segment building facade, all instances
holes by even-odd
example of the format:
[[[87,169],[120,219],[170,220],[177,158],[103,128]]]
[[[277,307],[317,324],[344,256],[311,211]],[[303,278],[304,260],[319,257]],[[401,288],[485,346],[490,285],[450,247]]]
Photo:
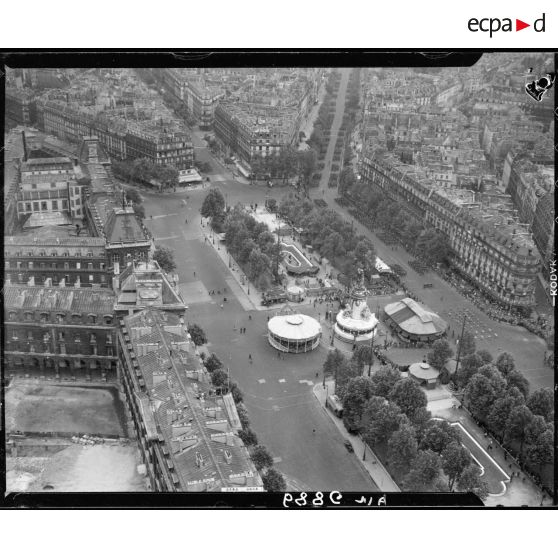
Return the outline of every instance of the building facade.
[[[5,91],[5,114],[7,122],[15,124],[29,125],[35,122],[37,117],[36,103],[32,94],[17,88],[7,87]]]
[[[39,232],[18,236],[5,237],[4,242],[5,270],[5,278],[16,284],[26,284],[32,277],[36,284],[43,284],[48,279],[55,285],[63,284],[68,286],[87,287],[110,287],[110,279],[107,269],[107,256],[104,239],[96,237],[62,236],[67,231],[58,231],[54,228],[42,228]]]
[[[75,173],[72,161],[66,157],[50,157],[44,158],[28,159],[21,164],[19,190],[17,194],[17,210],[19,219],[24,220],[35,214],[39,215],[51,213],[67,213],[70,217],[79,219],[83,217],[83,198],[82,187],[75,179]]]
[[[445,192],[440,188],[425,186],[402,171],[382,162],[379,157],[365,156],[360,160],[360,174],[368,184],[392,200],[405,204],[411,212],[446,235],[452,249],[452,264],[480,289],[500,303],[514,307],[528,308],[534,305],[535,278],[540,266],[540,260],[529,234],[527,234],[503,212],[500,216],[496,210],[492,213],[486,205],[490,203],[486,199],[484,208],[474,193],[466,196],[459,192]]]
[[[73,286],[68,288],[63,282],[55,287],[48,278],[43,286],[36,286],[32,280],[25,286],[12,285],[8,279],[4,290],[4,312],[5,366],[8,375],[23,375],[61,380],[85,380],[114,382],[117,378],[117,360],[115,323],[113,314],[114,296],[111,290],[98,288],[83,289]]]
[[[83,137],[95,135],[110,155],[121,160],[145,157],[154,163],[172,165],[178,169],[187,169],[193,167],[193,146],[190,135],[184,131],[169,130],[150,121],[142,122],[127,122],[122,119],[74,106],[59,100],[41,101],[37,103],[38,122],[43,130],[74,143],[80,143]]]

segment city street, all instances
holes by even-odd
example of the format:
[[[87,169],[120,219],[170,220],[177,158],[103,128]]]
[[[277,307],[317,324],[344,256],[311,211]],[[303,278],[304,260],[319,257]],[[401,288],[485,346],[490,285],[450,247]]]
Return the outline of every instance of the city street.
[[[208,334],[210,351],[214,351],[230,370],[231,379],[238,383],[244,394],[252,425],[262,443],[266,445],[276,460],[276,468],[284,473],[292,489],[321,490],[375,490],[375,486],[355,455],[348,453],[343,444],[343,438],[320,406],[312,392],[314,384],[322,380],[321,371],[327,348],[321,347],[307,355],[286,355],[280,360],[266,339],[267,315],[273,315],[273,311],[245,310],[228,285],[234,280],[227,266],[219,257],[212,246],[205,242],[200,224],[199,209],[208,190],[202,188],[185,193],[153,194],[142,191],[147,216],[145,223],[155,236],[157,245],[168,246],[174,250],[181,290],[189,307],[187,321],[198,323]],[[228,203],[263,203],[267,192],[260,188],[228,180],[214,183],[228,196]],[[227,303],[223,304],[223,287],[227,287]],[[239,327],[247,327],[246,335],[239,335]],[[302,307],[301,312],[316,313],[313,309]],[[208,295],[212,290],[221,291],[221,295]],[[253,364],[249,362],[248,355],[252,356]]]
[[[475,335],[478,349],[488,349],[495,357],[500,353],[506,351],[513,355],[518,369],[522,371],[529,382],[532,392],[539,387],[553,387],[553,370],[543,362],[546,345],[544,340],[521,327],[511,325],[494,321],[482,312],[470,301],[459,293],[436,273],[430,272],[420,275],[410,267],[408,262],[414,258],[401,247],[393,248],[389,247],[372,232],[353,218],[347,210],[336,203],[337,189],[327,187],[331,167],[329,163],[332,157],[337,131],[340,125],[344,108],[344,98],[350,73],[350,68],[340,69],[341,79],[330,143],[327,150],[326,163],[319,188],[310,191],[311,198],[323,198],[330,207],[347,220],[352,222],[356,232],[370,239],[375,246],[377,255],[389,265],[395,263],[400,265],[407,273],[403,280],[408,289],[412,292],[428,307],[447,321],[454,335],[450,335],[450,340],[454,345],[462,326],[464,311],[468,316],[468,327]],[[376,307],[375,297],[370,297],[368,301],[371,310]],[[423,284],[431,283],[434,288],[424,289]]]

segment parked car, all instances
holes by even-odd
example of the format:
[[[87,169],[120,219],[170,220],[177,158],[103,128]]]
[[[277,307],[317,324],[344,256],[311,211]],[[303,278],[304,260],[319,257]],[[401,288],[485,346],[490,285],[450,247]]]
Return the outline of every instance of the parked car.
[[[354,449],[351,442],[349,440],[345,439],[344,441],[344,445],[349,453],[353,453],[354,451]]]

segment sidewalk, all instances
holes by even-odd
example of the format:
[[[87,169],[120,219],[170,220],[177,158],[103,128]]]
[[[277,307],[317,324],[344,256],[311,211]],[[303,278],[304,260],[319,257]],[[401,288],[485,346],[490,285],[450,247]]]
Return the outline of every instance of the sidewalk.
[[[434,416],[442,417],[452,422],[460,422],[481,447],[485,447],[489,441],[493,447],[490,456],[507,474],[515,473],[519,475],[506,482],[506,491],[500,495],[490,495],[486,503],[491,506],[501,505],[506,506],[519,506],[523,505],[534,506],[540,506],[543,498],[543,493],[519,467],[514,459],[509,455],[504,459],[505,451],[497,441],[491,436],[485,437],[484,431],[463,408],[458,409],[448,408],[433,412]],[[551,505],[551,500],[547,495],[543,504],[547,506]]]
[[[327,414],[337,427],[343,436],[350,441],[354,449],[356,455],[375,483],[381,491],[392,492],[402,492],[399,488],[368,445],[366,445],[366,455],[365,452],[365,445],[360,437],[349,435],[344,426],[343,421],[332,414],[325,406],[326,397],[330,390],[333,392],[333,388],[334,380],[327,381],[325,390],[322,383],[314,385],[313,391],[316,398]],[[361,459],[365,453],[365,460]]]

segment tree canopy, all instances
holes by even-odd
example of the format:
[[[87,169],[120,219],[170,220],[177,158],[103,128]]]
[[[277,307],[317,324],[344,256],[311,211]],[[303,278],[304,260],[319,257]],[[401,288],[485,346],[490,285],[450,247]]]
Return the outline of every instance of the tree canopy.
[[[454,442],[460,443],[460,436],[458,430],[454,428],[445,420],[431,420],[425,430],[420,447],[425,450],[431,450],[440,455],[445,450],[448,445]]]
[[[372,385],[369,378],[358,376],[349,380],[345,392],[343,400],[343,423],[349,432],[357,432],[360,428],[362,415],[364,406],[370,398],[372,394]]]
[[[225,206],[225,200],[223,195],[219,189],[215,188],[210,188],[209,192],[204,199],[201,209],[201,215],[205,218],[213,218],[224,214]]]
[[[195,324],[189,324],[187,329],[195,345],[198,346],[204,345],[207,341],[207,337],[203,329],[199,325],[194,323]]]
[[[458,442],[453,441],[442,451],[442,469],[448,479],[448,487],[450,491],[452,491],[455,483],[469,464],[471,460],[468,451]]]
[[[176,264],[174,258],[174,252],[169,248],[162,246],[156,246],[155,250],[153,254],[153,259],[158,263],[162,270],[166,273],[170,273],[176,269]]]
[[[411,419],[416,410],[422,407],[426,408],[427,402],[426,395],[416,382],[411,378],[405,378],[397,381],[388,394],[388,399],[392,402],[399,406],[403,413],[404,413]]]
[[[266,448],[261,445],[257,445],[251,450],[250,455],[256,469],[260,470],[272,467],[273,463],[273,458]]]
[[[262,477],[263,487],[268,492],[284,492],[287,487],[284,477],[277,470],[273,468],[268,468]]]
[[[527,405],[534,415],[539,415],[544,416],[545,420],[550,421],[554,410],[554,398],[552,388],[539,388],[530,395],[527,401]]]
[[[432,365],[435,369],[441,370],[447,362],[454,354],[447,340],[443,339],[439,339],[433,343],[431,351],[427,355],[428,363]]]
[[[388,458],[393,467],[402,474],[408,472],[411,464],[417,454],[417,445],[416,434],[414,428],[407,424],[403,423],[391,436],[388,441]]]
[[[360,429],[363,437],[368,444],[373,447],[388,440],[393,433],[399,428],[401,411],[397,405],[389,402],[384,397],[372,396],[363,407]]]
[[[441,459],[439,455],[430,450],[419,450],[416,456],[412,462],[410,470],[403,482],[405,489],[412,491],[426,491],[432,487],[440,474]]]

